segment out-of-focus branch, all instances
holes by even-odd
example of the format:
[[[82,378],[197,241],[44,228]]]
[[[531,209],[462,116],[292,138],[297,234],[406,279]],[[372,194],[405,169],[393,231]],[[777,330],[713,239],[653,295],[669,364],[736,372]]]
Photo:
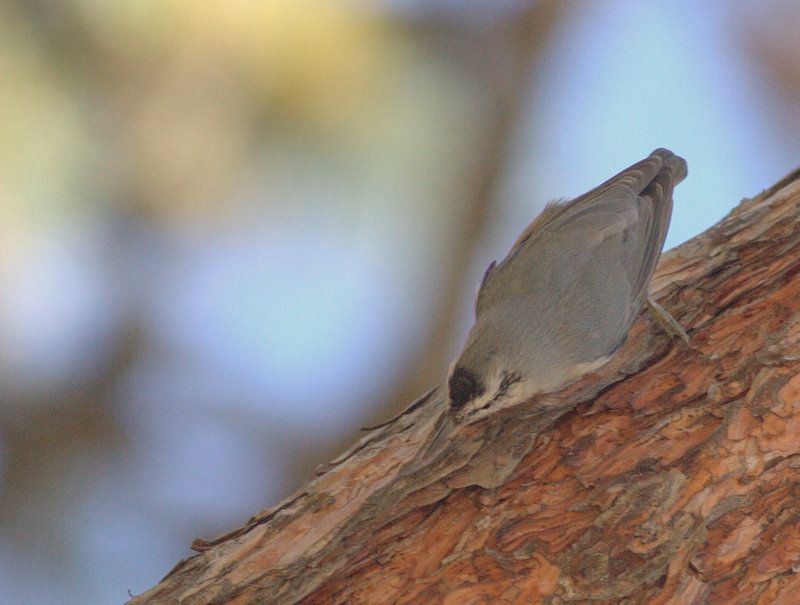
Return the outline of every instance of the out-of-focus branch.
[[[446,368],[457,325],[456,321],[465,291],[469,289],[469,272],[474,249],[499,208],[498,189],[523,115],[532,79],[535,74],[534,63],[551,40],[551,35],[564,9],[564,3],[548,1],[532,3],[508,19],[481,28],[449,27],[443,24],[429,32],[430,44],[440,49],[459,67],[458,71],[477,84],[484,98],[481,104],[485,109],[480,116],[481,126],[474,145],[465,155],[460,199],[453,202],[452,223],[455,227],[450,248],[438,261],[442,264],[442,280],[437,286],[438,297],[435,303],[427,336],[422,339],[420,348],[411,354],[407,372],[397,378],[394,394],[387,398],[394,410],[441,379]]]

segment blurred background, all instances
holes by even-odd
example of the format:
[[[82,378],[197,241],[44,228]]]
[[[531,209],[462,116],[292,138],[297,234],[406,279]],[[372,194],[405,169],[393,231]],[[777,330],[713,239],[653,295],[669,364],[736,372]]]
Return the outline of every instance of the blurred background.
[[[488,262],[501,257],[548,199],[579,195],[662,145],[689,161],[690,176],[678,189],[668,248],[711,226],[744,196],[754,195],[799,164],[800,151],[800,3],[788,1],[701,2],[405,0],[183,0],[0,0],[0,599],[4,603],[119,603],[156,583],[183,556],[194,537],[215,537],[283,498],[355,439],[358,427],[386,419],[443,377],[469,326],[476,286]]]

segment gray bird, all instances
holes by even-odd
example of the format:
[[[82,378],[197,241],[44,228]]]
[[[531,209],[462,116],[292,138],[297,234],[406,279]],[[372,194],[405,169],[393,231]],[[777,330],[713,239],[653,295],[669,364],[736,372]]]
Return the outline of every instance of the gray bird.
[[[624,343],[629,329],[649,299],[648,286],[660,256],[671,217],[673,188],[687,176],[686,161],[665,149],[657,149],[652,154],[577,199],[549,204],[538,218],[522,233],[503,262],[491,264],[484,275],[477,297],[475,321],[461,355],[452,363],[447,380],[450,407],[462,417],[503,405],[502,401],[521,402],[535,394],[553,391],[604,365]],[[670,332],[686,339],[685,333],[664,310],[652,303],[654,310]]]

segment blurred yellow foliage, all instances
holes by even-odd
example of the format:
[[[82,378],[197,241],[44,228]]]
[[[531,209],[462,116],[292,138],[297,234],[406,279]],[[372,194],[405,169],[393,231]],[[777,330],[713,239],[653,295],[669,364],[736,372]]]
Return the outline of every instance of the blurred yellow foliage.
[[[75,99],[65,88],[53,63],[47,60],[33,33],[0,10],[0,209],[0,260],[27,248],[32,232],[74,216],[79,195],[78,156],[75,151],[89,144],[81,123],[80,112]]]
[[[208,209],[216,217],[252,159],[252,146],[267,143],[274,151],[288,142],[326,148],[349,147],[383,117],[390,82],[396,79],[404,46],[385,17],[350,2],[315,0],[211,0],[200,2],[181,0],[77,0],[43,8],[33,21],[25,11],[0,12],[0,110],[6,118],[0,124],[0,176],[4,181],[3,202],[52,216],[54,203],[72,211],[76,203],[126,203],[141,213],[182,221],[202,219]]]
[[[342,121],[355,117],[386,66],[385,62],[395,50],[387,45],[387,25],[380,16],[350,2],[315,0],[252,0],[191,2],[184,0],[126,0],[110,3],[93,0],[81,0],[85,19],[95,24],[98,37],[105,48],[123,57],[137,57],[156,64],[182,57],[181,63],[195,61],[235,70],[248,86],[282,118],[297,122],[310,129],[340,127]]]

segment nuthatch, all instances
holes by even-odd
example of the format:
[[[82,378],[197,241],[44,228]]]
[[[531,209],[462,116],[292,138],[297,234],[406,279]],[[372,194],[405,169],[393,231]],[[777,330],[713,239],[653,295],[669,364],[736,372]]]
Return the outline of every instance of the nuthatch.
[[[671,217],[673,188],[687,175],[686,161],[665,149],[657,149],[650,155],[574,201],[550,203],[536,220],[522,233],[503,262],[491,264],[484,275],[477,297],[475,321],[461,355],[452,363],[447,379],[450,408],[464,416],[492,407],[507,399],[520,402],[536,394],[553,391],[604,365],[625,342],[628,331],[648,301],[673,331],[686,338],[679,326],[649,298],[648,285],[660,256]]]

